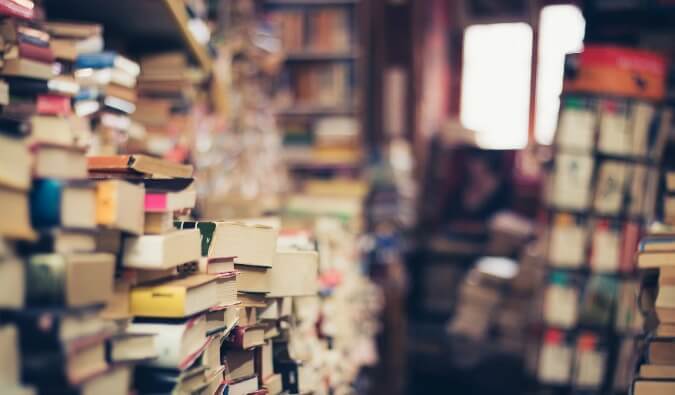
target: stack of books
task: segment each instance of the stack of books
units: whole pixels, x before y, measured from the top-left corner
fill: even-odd
[[[192,108],[199,92],[198,85],[205,80],[205,74],[198,69],[190,65],[187,56],[181,52],[168,52],[145,56],[140,59],[141,69],[138,86],[139,98],[133,120],[143,127],[144,133],[138,136],[132,136],[129,147],[136,152],[144,152],[163,157],[169,157],[176,161],[185,161],[192,143],[194,126],[192,115]]]
[[[675,390],[675,323],[675,259],[675,233],[672,228],[675,223],[671,205],[669,201],[675,189],[673,182],[675,178],[675,172],[667,172],[666,177],[666,187],[663,199],[664,225],[653,225],[649,232],[641,241],[638,252],[638,267],[643,270],[643,279],[640,290],[640,302],[645,318],[646,336],[642,345],[642,352],[638,357],[639,365],[633,377],[633,393],[637,395],[656,393],[668,393]]]
[[[139,64],[113,51],[102,51],[78,54],[74,64],[74,75],[81,88],[74,105],[77,113],[83,116],[87,116],[95,126],[94,137],[89,150],[90,154],[105,155],[116,154],[120,152],[120,145],[126,141],[132,128],[130,116],[136,109],[136,95],[135,88],[140,69]],[[74,37],[87,41],[101,32],[92,31],[83,28],[79,35]]]

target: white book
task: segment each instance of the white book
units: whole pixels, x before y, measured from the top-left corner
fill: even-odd
[[[594,161],[592,157],[587,155],[577,155],[562,153],[556,156],[555,161],[555,170],[553,184],[550,198],[553,204],[558,208],[583,210],[589,207],[592,192],[591,183]]]
[[[183,322],[135,322],[129,325],[127,332],[133,334],[155,334],[154,341],[156,352],[159,357],[144,363],[148,365],[161,368],[176,369],[182,370],[186,368],[199,357],[208,345],[208,339],[206,336],[206,320],[204,314]]]
[[[583,152],[590,152],[593,147],[594,138],[597,119],[595,112],[587,109],[566,108],[561,111],[559,124],[556,136],[556,144],[564,150]]]
[[[315,251],[307,251],[291,249],[279,249],[276,254],[276,259],[273,266],[269,270],[269,283],[270,289],[267,297],[305,296],[317,294],[319,289],[318,282],[318,253]]]
[[[627,165],[618,161],[606,161],[601,164],[596,184],[594,200],[593,205],[596,212],[603,214],[617,214],[621,210],[625,191],[628,169]]]
[[[167,234],[159,235],[144,235],[126,238],[124,243],[122,265],[131,268],[152,269],[168,269],[189,262],[196,262],[200,259],[201,251],[200,232],[195,229],[187,229],[183,230],[177,230]]]

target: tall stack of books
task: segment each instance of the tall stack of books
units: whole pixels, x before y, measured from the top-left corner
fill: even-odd
[[[141,362],[135,372],[134,381],[138,390],[145,392],[177,388],[189,392],[212,385],[219,385],[218,375],[201,364],[201,357],[214,338],[207,336],[205,311],[218,304],[216,276],[198,273],[198,265],[201,255],[200,233],[194,229],[174,229],[173,222],[174,214],[188,212],[194,207],[196,198],[192,183],[192,167],[140,155],[120,155],[116,156],[92,156],[88,158],[90,177],[98,180],[100,220],[106,228],[121,230],[124,234],[120,241],[119,235],[102,233],[106,247],[118,253],[120,262],[112,306],[104,312],[104,317],[118,322],[121,330],[116,340],[120,345],[119,359]]]
[[[549,272],[540,293],[543,297],[541,305],[544,330],[535,375],[542,385],[572,391],[627,390],[626,374],[622,371],[630,348],[640,330],[641,321],[632,297],[638,290],[634,254],[645,224],[654,218],[655,199],[659,181],[659,164],[670,127],[671,112],[657,104],[663,97],[665,62],[659,55],[643,51],[612,47],[586,46],[581,54],[576,55],[576,72],[566,75],[555,142],[555,150],[546,192],[547,226],[545,259]],[[639,75],[655,82],[646,90],[627,80],[622,84],[593,78],[609,70],[624,77]],[[599,58],[610,59],[609,63],[598,62]]]
[[[638,266],[643,272],[639,302],[645,317],[645,337],[639,347],[638,363],[633,372],[632,393],[636,395],[660,393],[667,393],[675,391],[675,323],[675,263],[675,233],[672,228],[675,224],[672,207],[669,201],[675,189],[675,172],[667,172],[666,177],[666,192],[663,197],[663,216],[665,225],[655,224],[641,241],[637,255]]]

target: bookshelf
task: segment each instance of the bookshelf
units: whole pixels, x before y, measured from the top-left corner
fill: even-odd
[[[123,41],[129,48],[132,53],[141,53],[175,49],[185,49],[190,55],[192,61],[200,67],[206,74],[212,70],[212,61],[205,46],[200,44],[188,28],[188,15],[183,2],[179,0],[158,0],[148,1],[126,0],[111,1],[103,0],[46,0],[45,4],[47,13],[53,19],[90,21],[100,23],[104,25],[106,35]]]
[[[279,29],[285,54],[285,58],[281,77],[278,84],[280,93],[275,100],[277,118],[284,135],[288,136],[292,129],[297,132],[300,128],[306,139],[285,139],[288,149],[315,149],[322,130],[329,130],[330,126],[323,127],[319,125],[335,120],[353,119],[352,139],[348,145],[338,148],[357,150],[358,146],[353,143],[361,140],[362,113],[361,104],[361,71],[364,59],[359,21],[361,21],[359,1],[282,1],[270,0],[263,2],[266,13]],[[303,168],[326,168],[324,163],[308,163],[286,162],[292,170]],[[359,164],[342,165],[338,162],[337,167],[359,168]]]

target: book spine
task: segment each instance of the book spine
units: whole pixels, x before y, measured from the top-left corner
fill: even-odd
[[[60,213],[63,184],[57,180],[43,179],[35,182],[30,193],[30,205],[31,221],[33,226],[38,228],[43,227],[58,226],[61,221],[61,213]]]
[[[76,68],[89,68],[98,69],[109,68],[114,66],[115,54],[108,52],[101,52],[103,53],[80,55],[77,59],[75,63]]]
[[[225,340],[228,344],[230,346],[234,348],[243,349],[243,343],[245,332],[245,328],[241,327],[242,326],[238,326],[234,329],[233,329],[229,337]]]
[[[54,62],[54,55],[50,47],[37,46],[29,42],[22,42],[18,43],[19,53],[21,57],[47,63],[51,63]]]
[[[51,53],[51,49],[48,41],[46,41],[41,38],[31,35],[19,32],[17,34],[17,41],[19,45],[24,44],[29,44],[41,48],[49,49]]]
[[[69,98],[65,96],[53,95],[48,95],[42,94],[37,96],[37,113],[41,115],[52,115],[56,116],[63,115],[70,115],[72,112],[71,103]]]
[[[146,212],[162,212],[168,210],[168,194],[162,193],[146,193],[145,197],[144,206]]]
[[[26,276],[26,301],[29,306],[61,306],[65,304],[66,298],[65,291],[67,262],[63,256],[56,254],[38,254],[30,257],[28,261]]]
[[[130,310],[132,315],[143,317],[170,318],[184,318],[186,297],[185,289],[180,288],[172,289],[168,288],[140,287],[132,290],[130,297]]]
[[[117,192],[116,183],[109,181],[98,182],[96,189],[96,220],[97,224],[107,226],[115,224],[115,214],[117,210]]]
[[[0,14],[3,15],[16,17],[30,20],[34,18],[34,9],[18,4],[12,0],[0,0]]]
[[[48,82],[43,80],[22,79],[8,78],[9,89],[12,95],[25,96],[31,96],[48,92]]]

